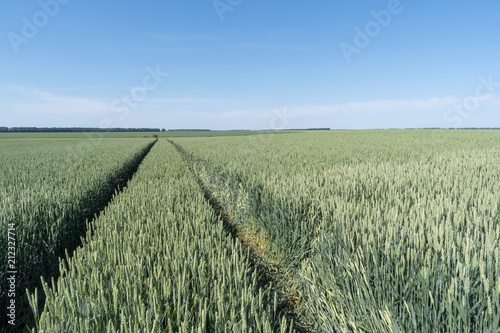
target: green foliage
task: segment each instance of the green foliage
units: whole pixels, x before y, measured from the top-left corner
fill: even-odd
[[[92,218],[106,205],[119,185],[124,183],[134,167],[152,143],[152,139],[118,140],[109,139],[104,141],[90,140],[41,140],[18,139],[0,141],[0,244],[0,282],[2,286],[0,298],[2,309],[7,307],[6,273],[8,269],[7,251],[8,225],[13,226],[16,240],[15,268],[17,272],[16,279],[16,331],[30,321],[31,311],[25,293],[26,288],[33,291],[36,286],[41,287],[40,276],[49,279],[58,275],[58,257],[64,257],[66,249],[73,250],[80,242],[80,237],[85,235],[87,220]],[[6,327],[6,316],[2,316],[0,328]]]
[[[22,287],[27,289],[38,332],[178,332],[283,332],[295,329],[280,312],[285,301],[297,314],[301,324],[320,332],[498,332],[500,322],[500,131],[460,131],[414,130],[409,131],[337,131],[231,137],[172,139],[191,167],[167,140],[160,140],[149,153],[132,180],[94,222],[81,247],[58,266],[62,277],[56,282],[42,284],[47,297],[44,309],[30,283],[57,269],[43,258],[53,260],[76,243],[73,233],[85,230],[85,220],[109,200],[108,194],[152,139],[105,139],[106,144],[81,146],[82,140],[43,140],[35,147],[32,140],[1,140],[0,196],[1,240],[4,245],[6,224],[15,222],[18,240],[18,261],[23,262]],[[204,189],[223,207],[247,245],[252,246],[273,277],[273,286],[262,285],[240,242],[230,237],[204,197]]]
[[[500,133],[496,131],[460,131],[412,130],[408,131],[362,131],[307,133],[241,138],[215,138],[211,139],[183,138],[174,140],[188,156],[198,177],[231,216],[239,227],[263,242],[263,258],[277,267],[276,278],[297,305],[300,317],[316,331],[419,332],[469,332],[498,331],[500,327],[500,172]]]
[[[66,265],[60,265],[61,276],[53,289],[44,284],[47,297],[44,311],[37,314],[37,332],[286,332],[292,330],[291,323],[276,313],[275,296],[269,287],[259,286],[257,273],[248,262],[239,242],[228,236],[221,221],[215,217],[213,210],[206,201],[196,179],[173,146],[165,140],[160,140],[151,150],[126,188],[94,222],[81,248],[77,249]],[[37,309],[36,294],[30,293],[30,299],[33,309]]]

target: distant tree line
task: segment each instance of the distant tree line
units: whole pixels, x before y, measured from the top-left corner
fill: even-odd
[[[304,128],[302,129],[289,129],[292,130],[311,130],[318,131],[322,130],[329,131],[332,129],[328,128]]]
[[[103,132],[159,132],[162,130],[159,128],[98,128],[76,127],[9,127],[0,127],[0,132],[18,133],[21,132],[27,133],[42,132]]]
[[[430,127],[426,127],[422,128],[405,128],[411,130],[417,129],[432,130],[496,130],[500,129],[499,127],[470,127],[452,128],[448,128]]]
[[[186,131],[195,132],[208,132],[212,130],[208,129],[169,129],[169,130],[157,128],[99,128],[77,127],[4,127],[0,126],[0,133],[30,133],[43,132],[47,133],[64,132],[163,132],[167,131],[172,132],[181,132]],[[451,130],[457,129],[458,130],[496,130],[500,129],[499,127],[480,128],[468,127],[466,128],[447,128]],[[290,130],[323,130],[328,131],[332,129],[328,128],[306,128],[304,129],[287,129]],[[438,128],[429,127],[425,128],[406,128],[409,129],[447,129],[445,128]],[[234,131],[239,131],[237,130],[231,130]],[[238,130],[241,131],[246,131],[244,130]]]
[[[170,129],[167,131],[212,131],[209,129]]]

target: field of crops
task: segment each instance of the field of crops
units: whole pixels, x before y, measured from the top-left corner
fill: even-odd
[[[395,130],[387,131],[325,131],[227,137],[160,138],[149,152],[153,139],[102,139],[99,145],[75,148],[83,139],[0,139],[0,193],[1,243],[5,245],[8,225],[15,221],[18,241],[16,259],[25,266],[19,288],[28,289],[29,301],[37,323],[30,327],[39,332],[291,332],[500,332],[500,131]],[[117,181],[142,161],[126,188],[111,200]],[[64,249],[74,246],[73,230],[86,234],[81,245],[73,254],[64,255]],[[59,274],[48,274],[44,264],[58,257],[68,258],[58,266]],[[35,289],[34,281],[61,274],[58,280]],[[101,209],[102,202],[108,204],[87,230],[84,222]],[[6,247],[2,246],[2,275],[7,271]]]
[[[462,332],[485,331],[497,332],[500,328],[500,133],[491,131],[380,131],[311,133],[244,138],[178,139],[173,140],[187,156],[208,190],[216,197],[232,216],[235,224],[246,232],[262,253],[262,258],[275,267],[276,279],[298,305],[298,312],[314,331],[423,332],[450,331]]]
[[[7,308],[9,288],[7,282],[8,271],[16,271],[15,282],[15,290],[18,325],[24,324],[31,313],[25,294],[26,287],[32,289],[40,284],[40,275],[49,279],[58,275],[59,257],[64,257],[66,250],[72,251],[80,242],[80,237],[85,235],[86,221],[104,208],[118,186],[122,186],[154,140],[150,139],[92,141],[79,139],[37,140],[16,139],[0,141],[0,241],[2,245],[0,249],[0,262],[1,300],[2,310]],[[9,228],[15,235],[13,244],[8,244]],[[10,247],[16,248],[15,259],[9,260],[12,255]],[[2,315],[2,326],[7,324],[7,317]]]
[[[124,192],[114,200],[101,217],[97,219],[82,248],[77,250],[67,266],[62,268],[62,276],[53,292],[47,288],[47,304],[39,319],[39,332],[165,332],[287,332],[287,320],[276,315],[277,302],[270,289],[259,287],[256,273],[246,260],[240,244],[225,233],[221,221],[217,219],[186,164],[171,144],[162,140],[153,148]],[[32,303],[36,309],[36,296],[32,296]]]

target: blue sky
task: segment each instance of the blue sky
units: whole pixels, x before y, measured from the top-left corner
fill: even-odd
[[[500,1],[446,1],[403,0],[377,1],[327,0],[313,1],[186,0],[102,1],[55,0],[23,1],[5,0],[0,5],[0,126],[159,127],[163,128],[264,129],[323,127],[348,129],[414,127],[500,127],[500,19]]]

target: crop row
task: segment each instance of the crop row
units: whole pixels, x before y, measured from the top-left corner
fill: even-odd
[[[64,257],[66,249],[70,252],[80,243],[80,237],[85,235],[87,220],[93,218],[108,202],[119,186],[123,186],[130,175],[153,143],[153,139],[119,140],[24,140],[5,140],[1,141],[0,172],[0,258],[1,307],[4,311],[11,300],[16,300],[16,330],[30,322],[31,312],[25,293],[26,287],[33,291],[36,286],[41,287],[40,277],[50,278],[57,277],[60,257]],[[8,317],[2,316],[0,328],[12,328],[7,322]],[[8,285],[6,271],[16,271],[14,278]],[[43,294],[39,295],[43,304]],[[9,286],[15,285],[15,291]]]
[[[496,331],[500,328],[500,184],[500,134],[492,131],[373,131],[369,132],[335,132],[266,136],[244,138],[180,139],[175,140],[189,159],[198,177],[232,217],[234,222],[253,240],[267,262],[276,267],[276,279],[290,294],[302,319],[314,330],[325,332],[340,331],[396,332],[447,331],[473,332]]]
[[[165,140],[160,140],[146,157],[128,186],[94,222],[81,247],[77,249],[66,265],[60,264],[61,276],[53,288],[44,283],[47,299],[43,312],[38,310],[36,293],[30,295],[30,302],[37,315],[37,332],[269,332],[292,331],[294,325],[278,314],[279,301],[269,287],[260,286],[257,274],[249,263],[245,252],[238,241],[227,235],[223,225],[205,199],[196,179],[173,146]]]

